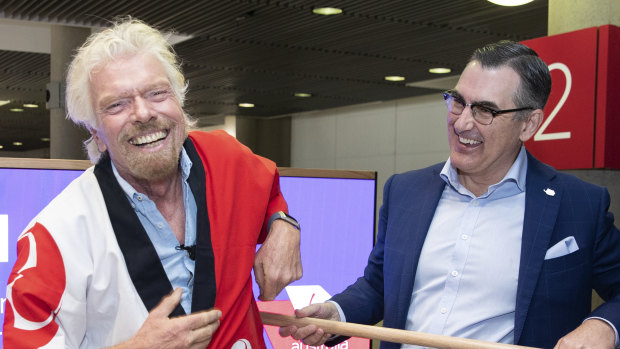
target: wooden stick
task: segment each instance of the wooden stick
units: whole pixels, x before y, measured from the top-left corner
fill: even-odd
[[[297,318],[294,316],[264,312],[260,312],[261,320],[265,325],[282,326],[292,326],[303,327],[311,324],[323,329],[327,333],[352,337],[358,337],[397,343],[416,345],[436,348],[455,349],[534,349],[536,348],[469,339],[439,335],[381,327],[335,321],[313,318]]]

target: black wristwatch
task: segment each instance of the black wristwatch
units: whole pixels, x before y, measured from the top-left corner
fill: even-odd
[[[273,221],[278,220],[278,219],[283,220],[295,227],[296,229],[301,230],[300,225],[296,219],[286,213],[282,211],[279,211],[272,216],[270,220],[269,225],[270,226]]]

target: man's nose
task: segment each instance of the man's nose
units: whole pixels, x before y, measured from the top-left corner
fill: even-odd
[[[152,110],[151,110],[149,102],[142,97],[138,96],[134,98],[133,107],[133,117],[135,121],[144,122],[148,121],[149,119],[153,117]]]
[[[469,106],[465,106],[461,114],[455,117],[458,119],[454,122],[454,126],[458,131],[468,130],[473,128],[476,121],[473,116],[473,109]]]

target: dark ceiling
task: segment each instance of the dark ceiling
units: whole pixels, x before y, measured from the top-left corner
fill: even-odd
[[[438,78],[427,70],[433,67],[447,67],[458,75],[474,49],[487,43],[508,39],[519,41],[547,35],[548,0],[537,0],[521,7],[501,7],[484,0],[433,1],[429,0],[284,0],[208,1],[120,0],[112,1],[90,0],[2,0],[0,4],[0,19],[12,19],[74,26],[103,27],[113,17],[129,14],[161,29],[170,30],[193,37],[174,46],[182,59],[184,72],[189,82],[187,110],[199,119],[199,125],[207,125],[225,115],[268,117],[370,102],[403,98],[438,92],[433,89],[405,86],[409,83]],[[4,145],[4,150],[35,149],[49,146],[40,139],[49,136],[49,114],[44,107],[46,85],[49,81],[50,58],[48,54],[0,51],[0,100],[11,99],[12,103],[0,107],[0,145]],[[322,6],[340,7],[344,11],[341,15],[321,16],[312,13],[312,8]],[[17,113],[8,110],[26,103],[36,103],[42,107]],[[400,75],[407,78],[402,82],[390,82],[383,80],[385,75]],[[250,109],[237,107],[238,102],[251,102],[256,106]],[[294,97],[295,92],[311,92],[312,98]],[[24,145],[18,148],[11,146],[14,140],[21,140]]]

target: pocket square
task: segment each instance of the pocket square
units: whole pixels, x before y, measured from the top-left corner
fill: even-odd
[[[579,248],[575,239],[573,236],[570,236],[557,243],[546,251],[545,260],[547,260],[564,256],[577,251]]]

